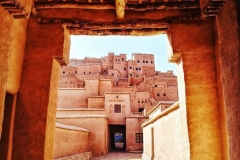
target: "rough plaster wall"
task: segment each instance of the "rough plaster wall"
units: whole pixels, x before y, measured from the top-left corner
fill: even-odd
[[[58,92],[58,108],[87,108],[87,104],[88,100],[87,98],[88,94],[87,94],[85,89],[59,89]]]
[[[54,158],[57,158],[67,156],[84,152],[87,152],[88,150],[88,132],[79,131],[75,130],[60,128],[56,127],[55,132],[54,152]]]
[[[53,56],[62,56],[63,52],[64,36],[64,30],[61,24],[56,23],[52,24],[40,24],[36,23],[35,19],[30,19],[28,24],[26,45],[22,73],[21,83],[17,100],[16,114],[15,119],[15,125],[13,147],[13,159],[46,159],[53,159],[53,138],[54,134],[53,130],[55,125],[53,118],[56,113],[54,113],[54,109],[56,100],[56,95],[58,82],[58,76],[56,76],[59,72],[58,70],[52,71],[52,69],[56,67],[53,63]],[[50,109],[47,107],[53,107]]]
[[[185,125],[186,127],[186,118],[182,118],[182,109],[184,110],[186,108],[183,108],[173,111],[167,115],[161,118],[153,124],[154,130],[154,158],[159,159],[168,159],[185,160],[189,160],[189,145],[188,138],[186,135],[187,131]]]
[[[104,99],[105,101],[104,97],[99,98],[101,97],[98,98],[90,97],[88,99],[88,108],[98,108],[98,109],[102,108],[103,110],[104,106]]]
[[[227,125],[227,129],[223,126],[222,130],[222,134],[226,137],[225,142],[223,141],[225,147],[224,149],[228,151],[229,149],[229,153],[225,153],[224,158],[228,158],[234,160],[240,159],[240,112],[239,107],[240,83],[240,40],[239,25],[237,11],[237,5],[235,0],[228,0],[225,4],[221,9],[216,19],[216,34],[218,38],[216,49],[216,55],[218,59],[217,65],[218,67],[218,84],[220,89],[219,93],[221,100],[221,104],[222,118],[225,118],[226,113],[226,123],[224,120],[222,123]],[[226,141],[228,141],[228,145]]]
[[[24,48],[25,44],[25,33],[27,21],[25,20],[14,20],[12,16],[5,10],[0,5],[0,23],[1,21],[0,30],[0,74],[1,72],[0,79],[0,91],[1,89],[0,96],[0,135],[1,137],[2,127],[2,123],[4,107],[4,104],[5,94],[8,86],[10,89],[9,84],[13,85],[12,90],[16,93],[18,89],[19,79],[20,74],[19,72],[21,69],[21,59],[20,57],[19,61],[13,63],[12,59],[15,59],[17,54],[21,57],[24,53],[22,49]],[[11,80],[10,82],[9,76],[11,71]],[[14,69],[15,65],[19,67]],[[15,49],[17,48],[21,49],[19,50]],[[19,36],[15,36],[15,34],[17,35]],[[9,83],[7,84],[7,80]],[[9,69],[9,74],[8,72]]]

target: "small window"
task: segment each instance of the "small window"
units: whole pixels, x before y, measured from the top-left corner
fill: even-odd
[[[129,75],[132,76],[132,74]]]
[[[63,75],[65,72],[66,71],[63,71]]]
[[[122,61],[124,61],[124,58],[122,58]]]
[[[123,69],[126,70],[126,68]]]
[[[112,73],[112,76],[114,76],[114,73]]]
[[[120,59],[117,60],[120,61]]]
[[[139,108],[138,110],[139,112],[143,112],[144,108]]]
[[[91,72],[88,73],[91,74]]]
[[[106,70],[103,71],[106,72]]]
[[[140,63],[139,59],[138,61],[137,59],[137,63]]]
[[[166,96],[166,93],[164,93],[163,96]]]
[[[111,59],[110,62],[112,62]]]
[[[114,60],[117,61],[117,59]]]
[[[114,107],[114,113],[121,113],[121,105],[119,104],[115,104]]]
[[[138,70],[138,68],[135,69]]]
[[[136,143],[143,143],[143,133],[137,133],[135,134],[136,138]]]
[[[158,85],[155,85],[155,87],[158,87]]]
[[[138,69],[141,70],[141,68]]]
[[[153,61],[150,62],[153,64]]]
[[[131,69],[132,69],[132,66],[128,67]]]
[[[138,103],[140,103],[140,100],[138,100]]]
[[[145,63],[145,61],[142,62]]]
[[[145,62],[148,63],[148,61]]]
[[[144,101],[141,102],[144,103]]]
[[[77,74],[77,71],[74,72]]]
[[[159,92],[158,94],[157,92],[157,96],[160,96]]]
[[[85,72],[84,73],[85,75]]]

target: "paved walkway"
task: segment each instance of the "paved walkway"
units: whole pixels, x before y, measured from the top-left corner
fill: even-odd
[[[143,153],[137,153],[121,152],[111,152],[106,155],[102,156],[95,156],[90,159],[92,160],[141,160],[142,154]]]

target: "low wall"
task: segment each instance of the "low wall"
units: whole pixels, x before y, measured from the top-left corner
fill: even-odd
[[[54,159],[82,153],[89,151],[88,150],[88,139],[89,131],[86,129],[79,127],[72,126],[60,124],[61,123],[56,123],[55,133],[54,152]]]
[[[108,153],[108,142],[107,144],[108,138],[108,120],[106,116],[102,115],[81,115],[83,114],[75,115],[61,115],[57,114],[56,121],[57,122],[63,124],[74,126],[83,127],[89,130],[90,131],[89,135],[88,148],[91,152],[92,151],[93,156],[97,156],[104,155]]]
[[[147,160],[173,159],[180,160],[190,160],[190,149],[188,135],[186,115],[185,107],[180,108],[178,102],[162,112],[160,112],[147,121],[142,125],[143,129],[143,133],[144,149],[142,159]],[[156,108],[159,109],[161,108]]]

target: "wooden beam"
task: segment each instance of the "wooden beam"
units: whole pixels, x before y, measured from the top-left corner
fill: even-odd
[[[134,29],[130,29],[128,30],[69,30],[69,33],[72,35],[95,35],[99,36],[114,35],[131,36],[149,36],[154,35],[165,34],[166,32],[166,30],[164,29],[138,29],[140,30]]]
[[[137,5],[129,4],[126,6],[125,5],[125,10],[141,11],[156,10],[164,10],[181,9],[179,10],[188,9],[197,9],[199,8],[199,4],[196,2],[183,2],[179,3],[171,3],[173,4],[168,3],[148,4],[142,4],[141,6]],[[63,8],[74,9],[85,9],[104,10],[111,10],[115,9],[115,8],[114,4],[88,4],[74,3],[76,4],[68,3],[59,3],[53,2],[51,3],[35,2],[35,7],[37,10],[42,9],[59,9]],[[152,0],[153,3],[156,1],[154,0]],[[76,0],[74,1],[78,1],[80,0]]]
[[[85,22],[80,22],[76,23],[72,22],[71,23],[67,22],[68,23],[61,22],[65,24],[63,25],[67,27],[71,30],[71,29],[74,30],[82,29],[87,30],[99,30],[100,27],[102,31],[103,30],[120,29],[122,30],[125,29],[142,29],[146,28],[151,29],[167,29],[169,25],[171,23],[164,20],[141,20],[137,21],[133,21],[121,22],[103,23]]]
[[[116,14],[118,19],[123,19],[124,17],[125,11],[125,7],[126,5],[125,0],[115,0]]]

